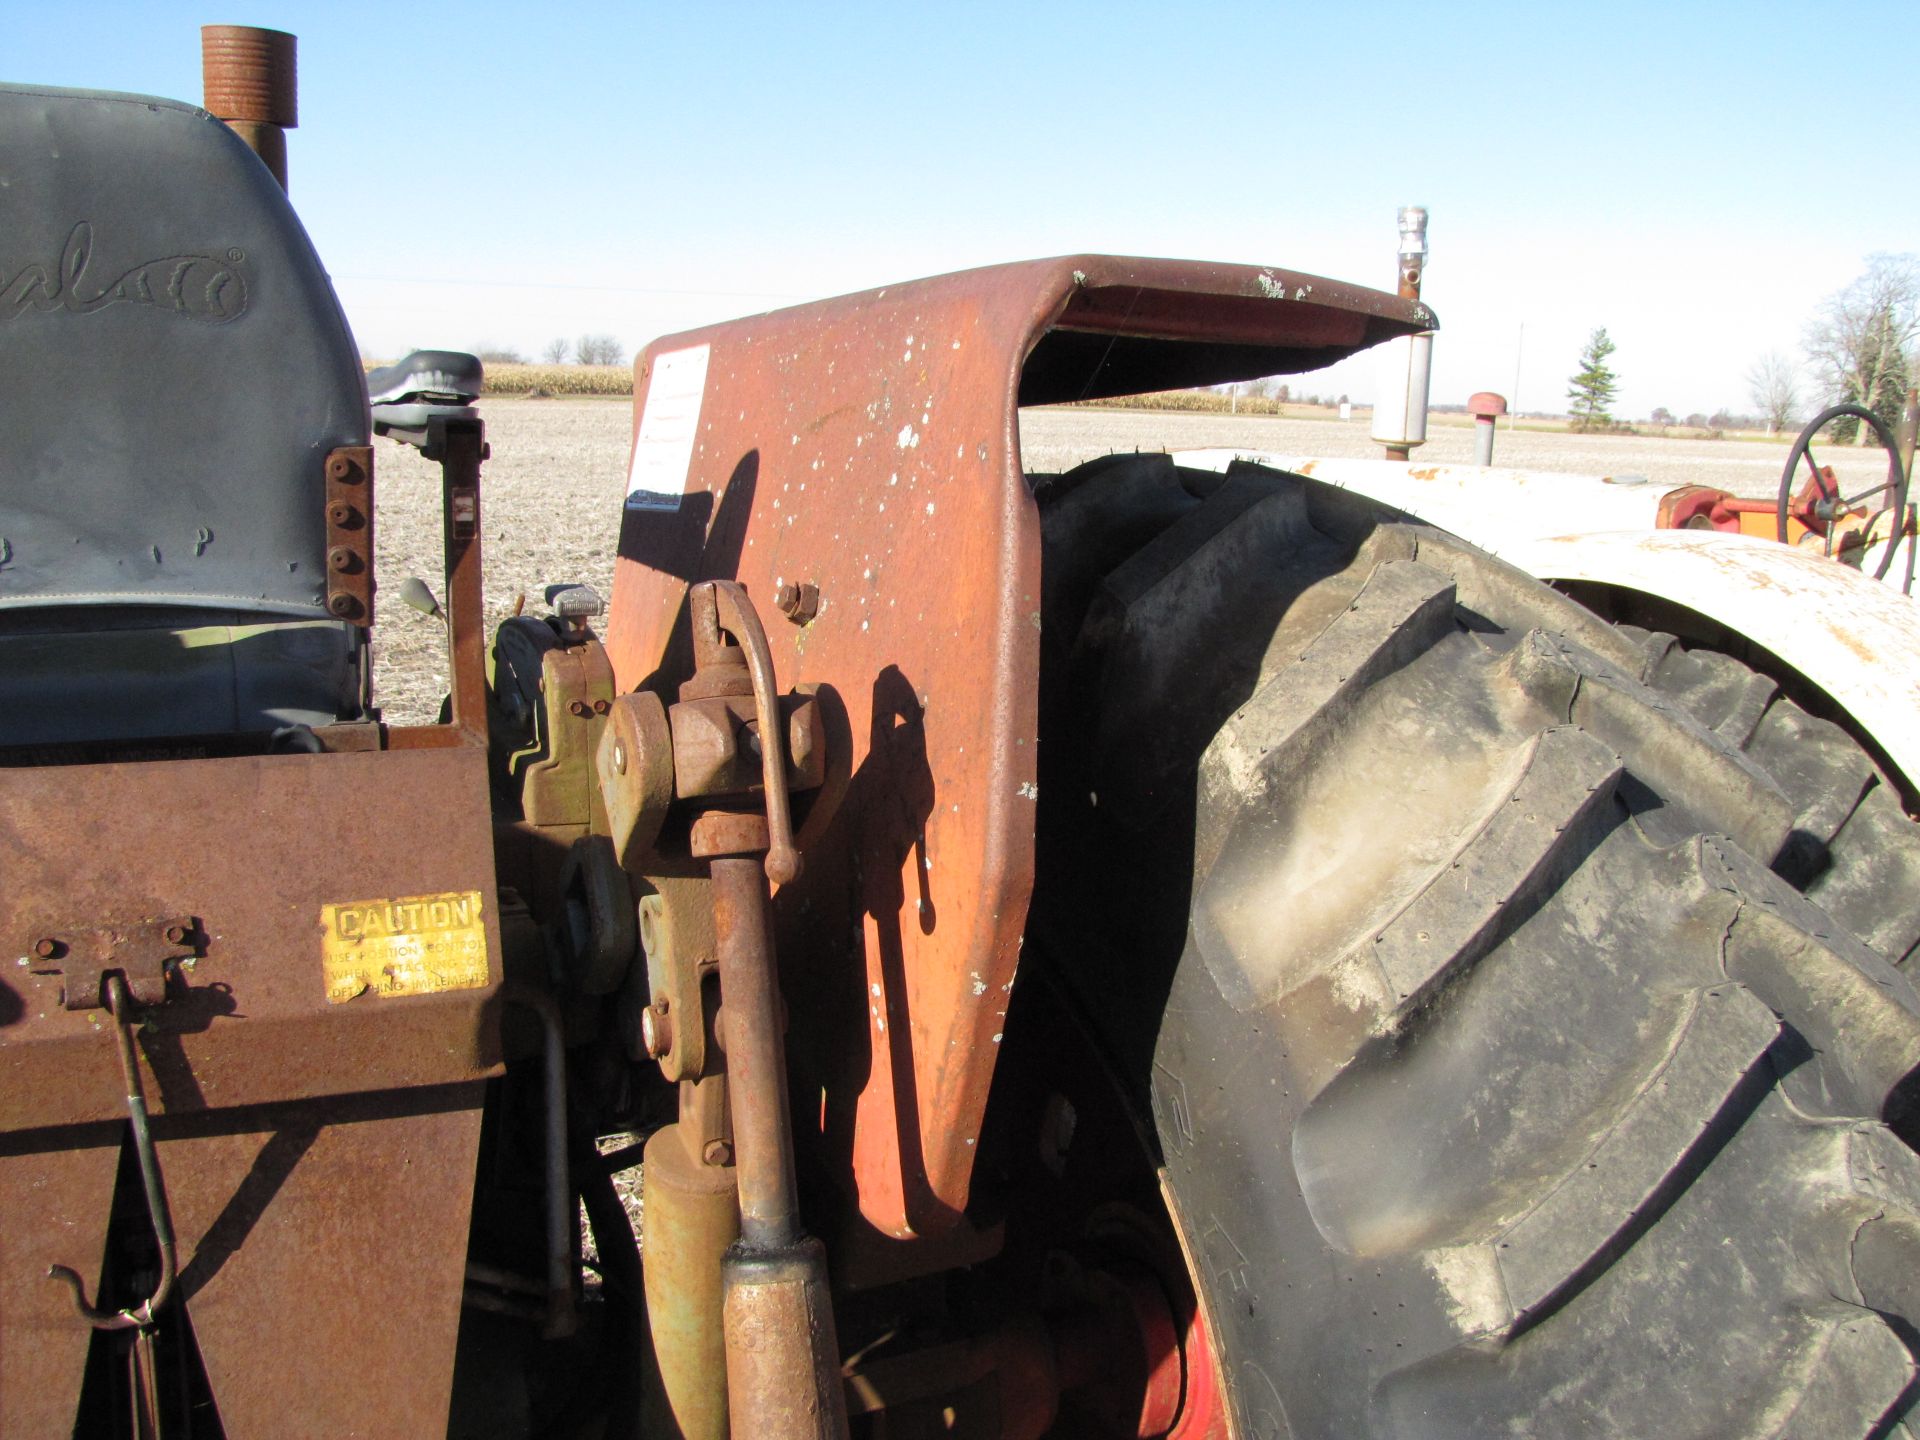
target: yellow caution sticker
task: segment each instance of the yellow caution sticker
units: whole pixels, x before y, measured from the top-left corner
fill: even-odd
[[[324,979],[328,1003],[343,1003],[366,993],[387,996],[414,995],[485,986],[490,979],[481,893],[469,891],[325,905],[322,910]]]

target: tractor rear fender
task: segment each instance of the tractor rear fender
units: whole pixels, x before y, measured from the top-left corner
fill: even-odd
[[[1502,558],[1537,576],[1586,596],[1595,588],[1647,596],[1691,611],[1772,656],[1831,698],[1857,732],[1897,768],[1909,796],[1920,790],[1920,632],[1915,632],[1915,603],[1897,588],[1812,552],[1744,536],[1677,530],[1549,537],[1509,546]]]
[[[958,273],[767,314],[656,341],[636,360],[635,439],[606,639],[621,689],[686,672],[681,606],[688,581],[738,578],[767,615],[781,686],[815,685],[842,726],[851,777],[824,833],[809,836],[808,870],[776,902],[801,1145],[823,1151],[830,1170],[850,1176],[865,1220],[887,1236],[930,1235],[953,1227],[962,1211],[1033,883],[1041,531],[1018,451],[1017,408],[1318,369],[1377,342],[1435,325],[1420,303],[1285,270],[1078,255]],[[773,604],[779,584],[818,587],[817,614],[806,601],[784,619]]]
[[[1801,550],[1738,534],[1670,527],[1676,511],[1717,490],[1649,484],[1645,478],[1208,449],[1176,454],[1178,465],[1224,471],[1242,459],[1359,492],[1419,521],[1450,532],[1538,578],[1564,586],[1597,605],[1604,589],[1622,603],[1605,607],[1617,619],[1666,623],[1634,611],[1636,596],[1688,609],[1749,647],[1762,647],[1777,663],[1830,697],[1854,729],[1898,769],[1908,795],[1920,794],[1920,635],[1913,630],[1914,602],[1901,592],[1897,568],[1883,584],[1868,578],[1883,552],[1868,552],[1866,572]]]

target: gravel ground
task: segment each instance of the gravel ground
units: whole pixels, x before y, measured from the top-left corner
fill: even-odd
[[[493,456],[484,470],[482,494],[489,634],[522,592],[537,606],[544,585],[585,582],[609,597],[629,442],[631,407],[627,399],[488,399],[483,404]],[[393,723],[432,721],[447,683],[443,635],[438,625],[398,603],[400,581],[418,574],[439,594],[442,584],[438,469],[409,447],[377,441],[378,575],[375,699]],[[1379,457],[1364,422],[1075,408],[1024,411],[1021,426],[1024,462],[1031,471],[1058,471],[1111,451],[1222,447],[1344,457]],[[1579,474],[1641,473],[1660,486],[1711,484],[1744,495],[1773,496],[1789,444],[1520,431],[1498,435],[1494,459],[1502,465]],[[1831,448],[1817,452],[1849,488],[1863,488],[1886,473],[1878,451]],[[1470,427],[1435,424],[1418,460],[1470,463],[1474,438]]]
[[[1024,412],[1022,427],[1024,458],[1029,470],[1058,471],[1115,449],[1192,449],[1218,447],[1347,458],[1381,458],[1382,450],[1369,438],[1367,421],[1301,420],[1272,417],[1087,409],[1056,409]],[[1774,497],[1792,438],[1773,443],[1503,430],[1497,435],[1493,461],[1501,466],[1589,475],[1640,473],[1664,488],[1691,485],[1715,486],[1743,496]],[[1879,448],[1816,447],[1820,462],[1833,465],[1850,490],[1884,478],[1887,462]],[[1414,451],[1416,460],[1431,463],[1472,463],[1474,441],[1471,426],[1430,425],[1428,442]]]
[[[619,399],[518,400],[489,398],[481,404],[492,454],[481,475],[487,634],[509,613],[521,592],[537,608],[546,584],[583,582],[610,596],[631,424],[631,402]],[[425,723],[435,719],[448,682],[444,630],[432,620],[407,608],[397,599],[402,580],[417,574],[445,601],[439,468],[409,447],[384,439],[375,441],[377,578],[374,695],[390,723]]]

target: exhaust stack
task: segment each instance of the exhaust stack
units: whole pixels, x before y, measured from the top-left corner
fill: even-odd
[[[248,26],[214,25],[202,27],[204,107],[227,125],[261,158],[285,191],[288,187],[285,130],[297,127],[297,91],[296,36],[284,32]]]

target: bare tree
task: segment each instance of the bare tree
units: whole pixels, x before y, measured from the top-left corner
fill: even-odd
[[[1870,255],[1867,270],[1844,289],[1825,300],[1805,336],[1808,355],[1831,399],[1874,407],[1890,425],[1895,424],[1912,362],[1912,348],[1920,333],[1920,257],[1911,254],[1895,255]],[[1865,444],[1869,427],[1856,426],[1855,444]]]
[[[1800,402],[1797,368],[1792,361],[1778,351],[1769,351],[1761,356],[1746,373],[1751,399],[1767,422],[1769,433],[1781,432],[1794,420]]]
[[[584,365],[619,365],[624,357],[624,349],[615,337],[605,334],[588,334],[578,338],[574,345],[574,351],[577,362]]]
[[[567,363],[572,350],[571,342],[564,338],[556,338],[548,343],[542,350],[542,358],[545,363],[555,365]]]

